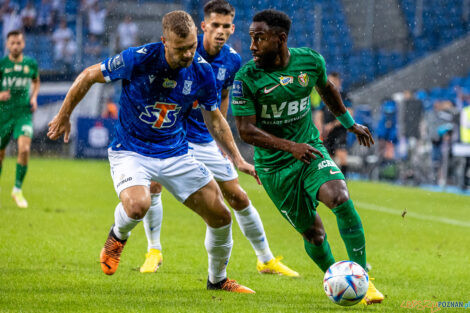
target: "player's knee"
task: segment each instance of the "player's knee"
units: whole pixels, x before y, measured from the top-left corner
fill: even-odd
[[[250,203],[248,196],[244,190],[240,188],[240,190],[231,197],[226,197],[228,198],[227,200],[232,208],[235,210],[239,211],[244,209],[248,207]]]
[[[212,215],[208,224],[212,227],[214,228],[218,228],[227,225],[231,223],[232,219],[230,210],[222,203],[222,207],[218,210]]]
[[[0,166],[3,161],[5,157],[5,150],[0,150]]]
[[[324,229],[322,229],[312,228],[304,233],[303,236],[308,242],[317,246],[319,246],[324,242],[326,234],[325,233]]]
[[[124,207],[130,218],[139,220],[140,219],[144,218],[150,206],[150,201],[151,200],[146,197],[132,197],[123,202]]]
[[[334,194],[331,201],[332,207],[333,208],[337,207],[342,204],[349,200],[349,195],[347,189],[340,189]]]

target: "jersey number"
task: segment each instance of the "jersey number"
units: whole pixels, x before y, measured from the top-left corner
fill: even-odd
[[[152,124],[152,128],[167,128],[173,126],[177,120],[177,116],[181,109],[177,104],[173,104],[157,102],[153,105],[145,106],[145,112],[140,113],[139,119],[148,124]]]

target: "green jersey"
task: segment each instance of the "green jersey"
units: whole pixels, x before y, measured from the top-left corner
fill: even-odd
[[[325,62],[321,55],[309,48],[290,48],[290,61],[286,68],[273,71],[267,71],[256,67],[253,60],[244,65],[236,74],[232,92],[232,111],[234,116],[247,116],[256,115],[256,126],[272,135],[299,143],[306,143],[313,144],[319,142],[319,133],[312,121],[310,99],[311,92],[315,85],[324,86],[327,81]],[[270,172],[288,166],[297,160],[290,153],[282,151],[255,147],[255,166],[265,172]]]
[[[16,63],[11,61],[8,56],[6,56],[0,60],[0,91],[10,90],[11,98],[7,101],[0,102],[0,111],[4,111],[17,110],[22,111],[30,109],[30,88],[32,79],[36,79],[38,76],[38,66],[36,61],[29,57],[24,56],[22,61]]]

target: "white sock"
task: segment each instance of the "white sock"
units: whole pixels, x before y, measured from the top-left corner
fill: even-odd
[[[240,228],[242,232],[245,236],[250,242],[254,249],[258,259],[259,260],[264,263],[269,261],[274,258],[269,246],[265,233],[262,222],[259,215],[257,211],[251,204],[246,208],[240,211],[234,210],[235,216]]]
[[[128,216],[123,207],[121,201],[117,206],[115,210],[115,224],[113,229],[114,233],[119,239],[124,240],[128,240],[126,239],[130,236],[131,230],[142,220],[131,219],[133,218],[128,217]]]
[[[145,232],[147,237],[148,243],[148,251],[153,248],[154,249],[161,250],[160,236],[162,220],[163,212],[162,204],[161,199],[161,193],[156,194],[151,194],[151,205],[143,220],[144,224]]]
[[[231,223],[219,228],[213,228],[208,225],[206,230],[205,245],[208,254],[209,274],[209,281],[214,284],[221,281],[227,277],[226,269],[230,256],[233,243],[232,236]]]

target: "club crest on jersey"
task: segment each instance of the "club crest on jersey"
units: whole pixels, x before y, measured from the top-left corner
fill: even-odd
[[[140,120],[147,124],[151,124],[153,128],[161,129],[162,128],[168,128],[172,126],[176,123],[178,115],[181,109],[181,107],[173,103],[169,103],[157,102],[153,105],[149,105],[145,107],[145,112],[142,112],[139,117]]]
[[[224,79],[225,81],[226,69],[227,68],[222,68],[222,67],[218,69],[217,80],[223,81]]]
[[[280,79],[280,84],[283,86],[285,86],[291,83],[293,83],[294,79],[292,76],[281,76]]]
[[[232,95],[236,97],[243,97],[243,91],[242,82],[238,80],[235,80],[233,84],[232,91]]]
[[[177,82],[173,80],[167,79],[169,78],[164,78],[164,80],[163,84],[162,84],[164,88],[175,88],[177,86]]]
[[[189,95],[191,92],[192,81],[186,80],[184,82],[184,86],[182,92],[185,95]]]
[[[308,74],[304,73],[301,73],[298,77],[298,81],[301,86],[306,87],[308,86],[309,80]]]
[[[24,73],[27,74],[29,73],[29,66],[27,65],[26,64],[23,68]]]

